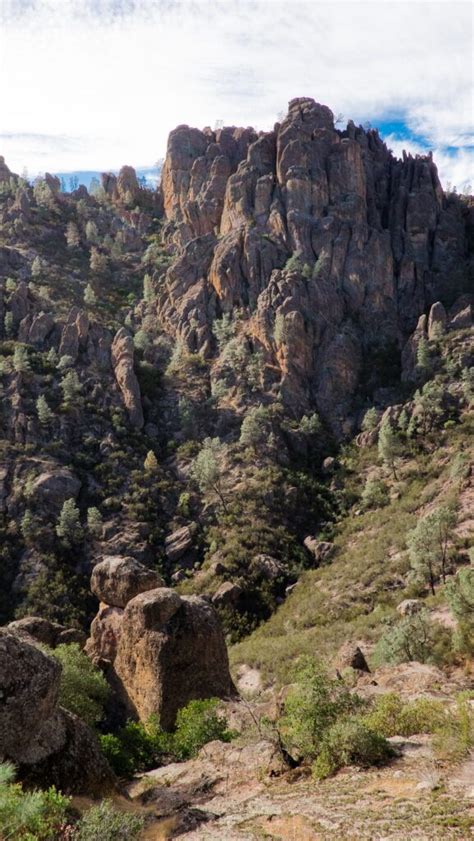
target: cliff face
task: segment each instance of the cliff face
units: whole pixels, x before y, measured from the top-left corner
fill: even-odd
[[[285,120],[268,133],[255,134],[251,129],[195,130],[182,125],[170,134],[161,188],[165,221],[164,237],[178,249],[177,259],[168,271],[156,312],[168,330],[183,339],[191,350],[212,354],[212,321],[239,309],[245,318],[244,332],[253,346],[264,354],[269,383],[279,388],[286,406],[296,413],[315,407],[338,433],[348,428],[347,419],[365,362],[376,348],[400,348],[422,313],[434,300],[453,298],[453,273],[465,260],[465,226],[459,207],[445,198],[431,156],[396,160],[375,131],[365,131],[349,123],[345,131],[335,130],[331,110],[308,99],[294,99]]]
[[[304,542],[332,519],[338,502],[322,463],[337,452],[337,441],[358,431],[363,412],[372,405],[381,413],[400,400],[400,373],[405,391],[418,386],[415,373],[419,345],[439,332],[466,329],[473,320],[466,279],[470,202],[443,193],[431,158],[395,159],[376,133],[349,125],[345,131],[335,130],[331,110],[307,98],[291,101],[287,118],[270,132],[257,134],[252,128],[196,129],[181,125],[171,133],[159,191],[141,189],[131,166],[104,177],[92,196],[82,187],[70,194],[61,193],[56,178],[47,175],[32,186],[11,172],[0,157],[0,527],[1,619],[33,613],[64,624],[86,625],[96,611],[87,594],[90,569],[105,557],[132,558],[160,570],[164,583],[215,594],[220,611],[250,616],[250,625],[271,613],[305,564],[315,561]],[[213,466],[214,480],[196,479],[196,458],[204,450],[202,466]]]

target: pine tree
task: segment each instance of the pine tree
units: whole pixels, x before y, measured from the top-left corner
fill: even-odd
[[[94,537],[99,537],[102,535],[103,527],[103,518],[99,510],[95,507],[90,507],[87,511],[87,525],[89,533]]]
[[[79,232],[77,226],[74,222],[70,221],[67,226],[65,235],[68,248],[77,248],[80,244],[80,237]]]
[[[52,422],[54,418],[54,414],[48,405],[48,404],[44,395],[40,395],[36,402],[36,408],[38,417],[40,424],[45,426]]]
[[[31,367],[27,350],[24,345],[17,345],[15,348],[13,358],[13,367],[15,372],[20,373],[26,373],[31,371]]]
[[[455,509],[451,506],[443,506],[434,510],[419,520],[416,527],[408,534],[407,541],[412,568],[418,577],[429,584],[431,592],[435,594],[435,581],[440,578],[445,582],[447,573],[448,555],[448,546],[456,521]]]
[[[154,292],[152,283],[151,278],[149,274],[145,274],[143,284],[143,297],[145,302],[149,304],[154,300]]]
[[[86,234],[86,238],[89,243],[97,243],[98,236],[98,232],[96,224],[91,220],[89,220],[86,225],[85,232]]]
[[[74,498],[70,498],[65,501],[61,510],[56,528],[57,535],[68,545],[79,542],[83,537],[83,530],[80,523],[80,512],[76,505]]]
[[[144,461],[144,468],[147,472],[151,473],[157,471],[159,466],[158,461],[155,454],[152,450],[149,450],[146,457]]]
[[[416,364],[417,372],[422,376],[428,376],[432,370],[432,365],[430,347],[427,339],[422,335],[417,345]]]
[[[69,408],[73,406],[82,390],[82,387],[77,374],[75,370],[69,370],[62,379],[60,386],[63,392],[63,402],[66,407]]]
[[[12,338],[14,331],[14,326],[13,315],[11,312],[7,312],[4,317],[4,327],[5,333],[8,338]]]
[[[90,269],[94,272],[100,274],[105,272],[107,268],[108,264],[108,259],[106,255],[100,252],[94,245],[91,249],[90,258]]]
[[[224,444],[220,442],[219,438],[208,438],[204,440],[202,448],[194,460],[191,470],[191,477],[197,484],[200,490],[204,493],[214,491],[219,498],[226,512],[227,509],[222,487],[223,467],[223,463],[227,450]]]
[[[32,513],[29,509],[26,509],[20,523],[20,530],[24,540],[28,543],[36,533],[36,523]]]
[[[36,256],[33,261],[31,267],[31,275],[33,278],[37,278],[41,277],[43,270],[41,261],[39,257],[40,256]]]
[[[387,416],[382,422],[379,432],[378,443],[378,450],[379,456],[382,462],[391,469],[395,480],[398,480],[396,469],[396,463],[398,458],[402,452],[402,448],[400,439],[397,433],[392,428],[389,418]]]
[[[94,306],[97,302],[97,296],[93,288],[89,282],[85,287],[84,294],[84,303],[88,306]]]
[[[364,417],[362,421],[361,427],[362,431],[371,431],[375,429],[378,423],[379,417],[379,413],[375,407],[371,407],[365,412]]]

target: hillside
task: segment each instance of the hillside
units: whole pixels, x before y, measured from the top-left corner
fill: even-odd
[[[432,156],[395,158],[376,132],[349,124],[339,131],[328,108],[307,98],[291,100],[287,116],[267,134],[249,128],[195,129],[181,124],[170,135],[159,187],[145,189],[130,166],[102,176],[100,189],[64,192],[51,174],[29,186],[0,159],[0,571],[0,620],[6,637],[27,633],[27,645],[79,642],[108,683],[110,695],[94,725],[103,736],[118,738],[128,717],[147,723],[152,713],[170,733],[187,702],[219,695],[241,741],[207,757],[160,743],[157,783],[134,783],[131,790],[150,824],[150,837],[229,838],[349,837],[355,819],[359,838],[466,837],[469,814],[460,818],[454,797],[469,799],[468,787],[451,782],[466,773],[471,735],[457,753],[436,754],[436,730],[380,731],[380,738],[421,737],[421,765],[406,750],[383,771],[346,772],[317,783],[307,777],[320,748],[295,747],[284,728],[286,700],[307,658],[321,660],[370,705],[379,692],[396,692],[406,700],[428,699],[454,710],[459,693],[472,691],[473,617],[473,537],[472,442],[474,379],[472,249],[474,223],[472,198],[443,193]],[[395,805],[393,827],[352,814],[349,800],[370,785],[370,810],[375,809],[376,780],[419,779],[423,763],[437,763],[442,784],[424,788],[423,816]],[[61,789],[65,771],[46,758],[3,749],[0,726],[0,756],[16,760],[27,785],[45,776]],[[282,802],[280,824],[271,829],[271,804],[260,783],[257,744],[264,741],[274,762],[275,738],[280,751],[273,798]],[[238,782],[228,825],[225,805],[201,802],[197,779],[207,775],[212,793],[228,766]],[[246,785],[232,750],[248,751],[256,806],[239,812]],[[66,793],[89,794],[111,780],[104,765],[98,782],[85,761],[84,780],[72,781]],[[55,688],[41,728],[59,715]],[[440,822],[429,809],[433,790],[440,791]],[[340,819],[321,814],[326,795]],[[317,805],[302,811],[313,785]],[[132,770],[141,771],[154,763],[142,759]],[[9,670],[17,656],[7,650]]]

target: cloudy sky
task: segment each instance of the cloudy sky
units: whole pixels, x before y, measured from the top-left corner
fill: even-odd
[[[363,1],[273,0],[0,0],[0,152],[15,172],[27,167],[29,172],[115,169],[124,163],[147,167],[165,154],[168,131],[182,122],[202,127],[218,122],[270,129],[292,97],[307,95],[330,106],[335,114],[377,127],[395,153],[433,149],[443,181],[465,189],[472,177],[472,6],[470,2]]]

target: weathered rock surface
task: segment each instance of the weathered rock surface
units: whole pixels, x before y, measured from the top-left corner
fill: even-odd
[[[178,709],[192,699],[211,697],[229,697],[235,692],[230,676],[226,647],[220,622],[214,608],[204,599],[197,597],[181,597],[173,590],[161,588],[143,593],[130,601],[125,608],[114,666],[115,671],[122,684],[129,712],[145,721],[151,714],[157,714],[164,729],[173,726]]]
[[[167,273],[166,291],[157,298],[157,313],[171,334],[179,336],[190,348],[208,354],[212,345],[211,323],[218,313],[245,310],[247,320],[244,332],[254,349],[263,353],[269,378],[278,381],[284,402],[302,412],[315,407],[340,435],[351,431],[347,419],[365,364],[376,347],[392,345],[397,354],[416,325],[417,319],[450,290],[450,274],[465,258],[465,227],[460,207],[444,198],[431,155],[395,159],[375,130],[365,131],[349,123],[345,131],[335,130],[330,110],[308,98],[291,100],[287,117],[270,132],[258,136],[250,130],[225,129],[215,132],[179,126],[170,136],[161,185],[167,237],[181,250]],[[412,365],[413,346],[406,352]],[[284,268],[291,255],[292,266]]]
[[[307,536],[304,540],[304,545],[307,550],[313,557],[316,564],[316,566],[329,559],[335,549],[334,544],[327,541],[318,541],[315,537]]]
[[[423,610],[423,604],[421,600],[417,599],[404,599],[401,603],[397,605],[397,611],[400,615],[405,616],[410,616],[415,614]]]
[[[445,332],[446,328],[446,322],[447,320],[446,311],[442,303],[438,301],[431,306],[428,319],[428,338],[431,340],[437,338]]]
[[[100,601],[115,607],[124,608],[129,601],[139,594],[163,586],[162,577],[155,571],[150,569],[131,557],[107,556],[94,567],[91,578],[91,589]]]
[[[123,400],[128,412],[131,424],[138,429],[142,429],[144,421],[139,384],[134,369],[134,351],[132,338],[125,328],[120,328],[113,341],[111,349],[111,356],[114,373],[122,394]]]
[[[103,794],[115,787],[114,777],[100,750],[96,737],[92,730],[75,716],[58,706],[58,699],[61,668],[60,664],[16,632],[4,628],[0,630],[0,696],[2,700],[0,707],[0,758],[18,764],[20,778],[32,784],[55,785],[66,793]]]
[[[50,470],[46,469],[36,478],[33,484],[33,491],[36,498],[45,509],[52,511],[58,510],[63,504],[66,499],[75,498],[79,492],[81,485],[80,480],[67,468],[54,468],[53,466]]]
[[[193,523],[192,525],[184,526],[167,536],[165,540],[165,550],[168,561],[174,565],[179,561],[183,566],[191,566],[194,562],[196,558],[196,554],[193,550],[194,539],[196,531],[196,527]]]
[[[370,673],[370,669],[368,665],[364,654],[358,644],[349,641],[342,646],[339,650],[335,661],[335,665],[338,670],[349,668],[359,671]]]
[[[86,635],[82,631],[72,628],[68,628],[60,624],[40,617],[28,616],[23,618],[9,623],[8,628],[18,635],[25,635],[54,649],[58,645],[76,643],[82,647],[84,646],[86,639]]]
[[[91,623],[90,636],[85,645],[85,651],[92,660],[97,661],[104,659],[113,663],[115,659],[122,626],[124,612],[123,608],[110,606],[106,604],[101,604],[98,612]]]

